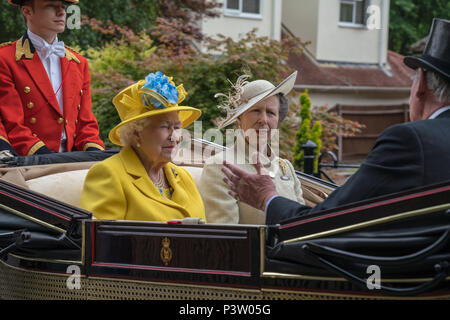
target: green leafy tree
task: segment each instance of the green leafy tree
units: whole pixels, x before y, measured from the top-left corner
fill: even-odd
[[[284,154],[286,158],[292,161],[294,166],[299,169],[303,168],[303,151],[300,147],[309,140],[313,141],[317,146],[315,153],[314,171],[318,172],[319,159],[321,152],[325,150],[336,152],[338,149],[337,140],[339,136],[354,136],[359,133],[365,126],[357,122],[346,119],[340,116],[335,112],[329,112],[327,106],[313,106],[308,94],[307,90],[300,95],[299,104],[292,104],[290,107],[290,114],[281,129],[283,140],[283,144],[288,151],[284,150],[279,154]],[[291,154],[292,149],[294,151],[292,157]],[[298,121],[299,117],[302,121]]]
[[[10,5],[7,1],[0,1],[0,43],[17,40],[23,35],[26,27],[22,16],[19,9]]]
[[[410,46],[421,39],[427,36],[430,30],[433,18],[450,19],[450,1],[446,0],[391,0],[390,5],[389,30],[389,48],[394,51],[398,52],[405,55],[410,53]]]
[[[113,40],[139,33],[144,30],[148,32],[159,32],[160,26],[165,30],[164,26],[174,23],[183,26],[183,35],[177,35],[178,40],[188,42],[192,39],[202,39],[202,34],[196,23],[200,17],[218,17],[218,12],[214,10],[222,6],[215,0],[97,0],[93,1],[81,0],[78,5],[81,13],[81,29],[67,29],[60,35],[60,39],[70,46],[75,46],[85,49],[92,47],[100,47]],[[20,9],[8,4],[6,0],[1,0],[0,5],[0,43],[17,40],[24,32],[26,28]],[[68,12],[68,18],[73,14]],[[169,38],[169,33],[163,40]]]
[[[315,156],[314,167],[315,172],[318,172],[318,160],[322,146],[321,136],[322,134],[322,127],[319,121],[312,121],[311,106],[311,101],[308,95],[308,91],[306,89],[300,96],[300,106],[299,115],[301,119],[300,129],[296,132],[295,136],[296,142],[294,149],[293,165],[297,168],[304,168],[304,152],[302,146],[309,140],[313,141],[317,146],[316,150],[314,152]],[[310,127],[313,122],[312,128]]]
[[[317,146],[317,147],[314,151],[315,158],[314,163],[314,172],[319,172],[319,160],[322,149],[322,138],[321,140],[322,132],[322,125],[319,121],[315,121],[311,131],[311,139]]]
[[[151,28],[155,22],[158,9],[155,5],[154,0],[144,0],[140,1],[130,0],[105,0],[87,1],[83,0],[78,3],[82,17],[81,29],[71,29],[66,28],[65,32],[61,34],[59,38],[69,45],[83,48],[92,47],[97,47],[103,45],[109,41],[115,36],[106,29],[94,28],[105,22],[111,22],[110,25],[115,25],[125,29],[133,30],[136,33],[142,30]],[[13,41],[18,39],[26,30],[26,26],[19,7],[15,7],[8,4],[7,1],[0,1],[0,19],[1,23],[0,36],[0,42]],[[71,16],[68,12],[67,18]]]
[[[90,68],[93,81],[93,110],[99,122],[102,138],[108,143],[107,135],[109,131],[118,121],[115,109],[111,101],[114,96],[127,85],[142,79],[150,72],[161,71],[166,74],[172,76],[177,84],[183,83],[188,93],[183,105],[193,106],[202,110],[202,125],[203,131],[217,127],[217,121],[225,115],[217,107],[220,101],[213,96],[217,93],[230,91],[230,85],[228,79],[233,82],[243,73],[251,74],[252,79],[262,78],[269,80],[274,83],[278,83],[293,70],[285,63],[290,52],[297,51],[293,40],[276,41],[255,36],[257,31],[253,30],[237,41],[232,40],[221,36],[217,39],[207,39],[205,43],[214,53],[201,53],[190,49],[184,50],[182,54],[174,55],[163,43],[151,40],[146,33],[142,33],[135,37],[114,42],[101,49],[90,49],[83,52],[90,57]]]

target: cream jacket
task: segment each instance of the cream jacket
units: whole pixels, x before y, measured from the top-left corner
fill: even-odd
[[[246,204],[237,200],[228,194],[229,188],[223,180],[224,176],[221,170],[223,161],[225,157],[228,162],[236,164],[245,171],[252,173],[256,173],[256,169],[249,161],[248,149],[240,151],[236,143],[232,148],[213,156],[206,161],[202,173],[199,185],[199,190],[205,206],[206,218],[208,223],[241,224],[256,224],[261,225],[265,224],[265,213]],[[274,156],[272,159],[263,159],[267,162],[264,166],[269,172],[279,195],[298,202],[304,205],[304,200],[302,194],[301,184],[295,173],[293,166],[289,161]]]

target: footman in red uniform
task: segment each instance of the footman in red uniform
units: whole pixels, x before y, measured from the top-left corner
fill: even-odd
[[[66,14],[65,10],[67,3],[76,4],[78,0],[61,1],[57,0],[7,0],[12,5],[20,6],[28,28],[24,35],[16,41],[0,45],[0,121],[0,149],[8,149],[8,144],[20,155],[42,154],[55,152],[103,150],[104,146],[99,136],[98,124],[91,110],[90,77],[87,60],[58,40],[57,35],[65,30]]]

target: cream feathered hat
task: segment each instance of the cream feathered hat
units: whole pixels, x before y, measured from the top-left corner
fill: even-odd
[[[237,79],[236,84],[232,84],[232,90],[227,95],[222,93],[217,93],[214,97],[225,97],[226,99],[223,104],[217,107],[227,112],[226,118],[219,124],[219,130],[235,122],[238,117],[253,106],[264,99],[282,93],[286,95],[291,91],[294,86],[297,75],[297,71],[295,71],[277,86],[275,86],[270,82],[266,80],[257,80],[250,82],[245,80],[250,76],[246,75],[242,75]]]

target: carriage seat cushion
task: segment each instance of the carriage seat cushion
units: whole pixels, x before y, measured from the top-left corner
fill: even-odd
[[[27,186],[32,190],[43,194],[50,197],[74,206],[79,207],[80,204],[81,194],[84,182],[88,169],[82,169],[84,170],[79,170],[57,173],[44,176],[29,180],[26,181]],[[199,167],[183,166],[192,176],[198,187],[202,171],[202,168]]]
[[[79,207],[80,203],[81,194],[84,182],[88,169],[80,170],[57,173],[44,176],[26,181],[28,187],[32,190],[43,194],[47,196],[77,207]]]

